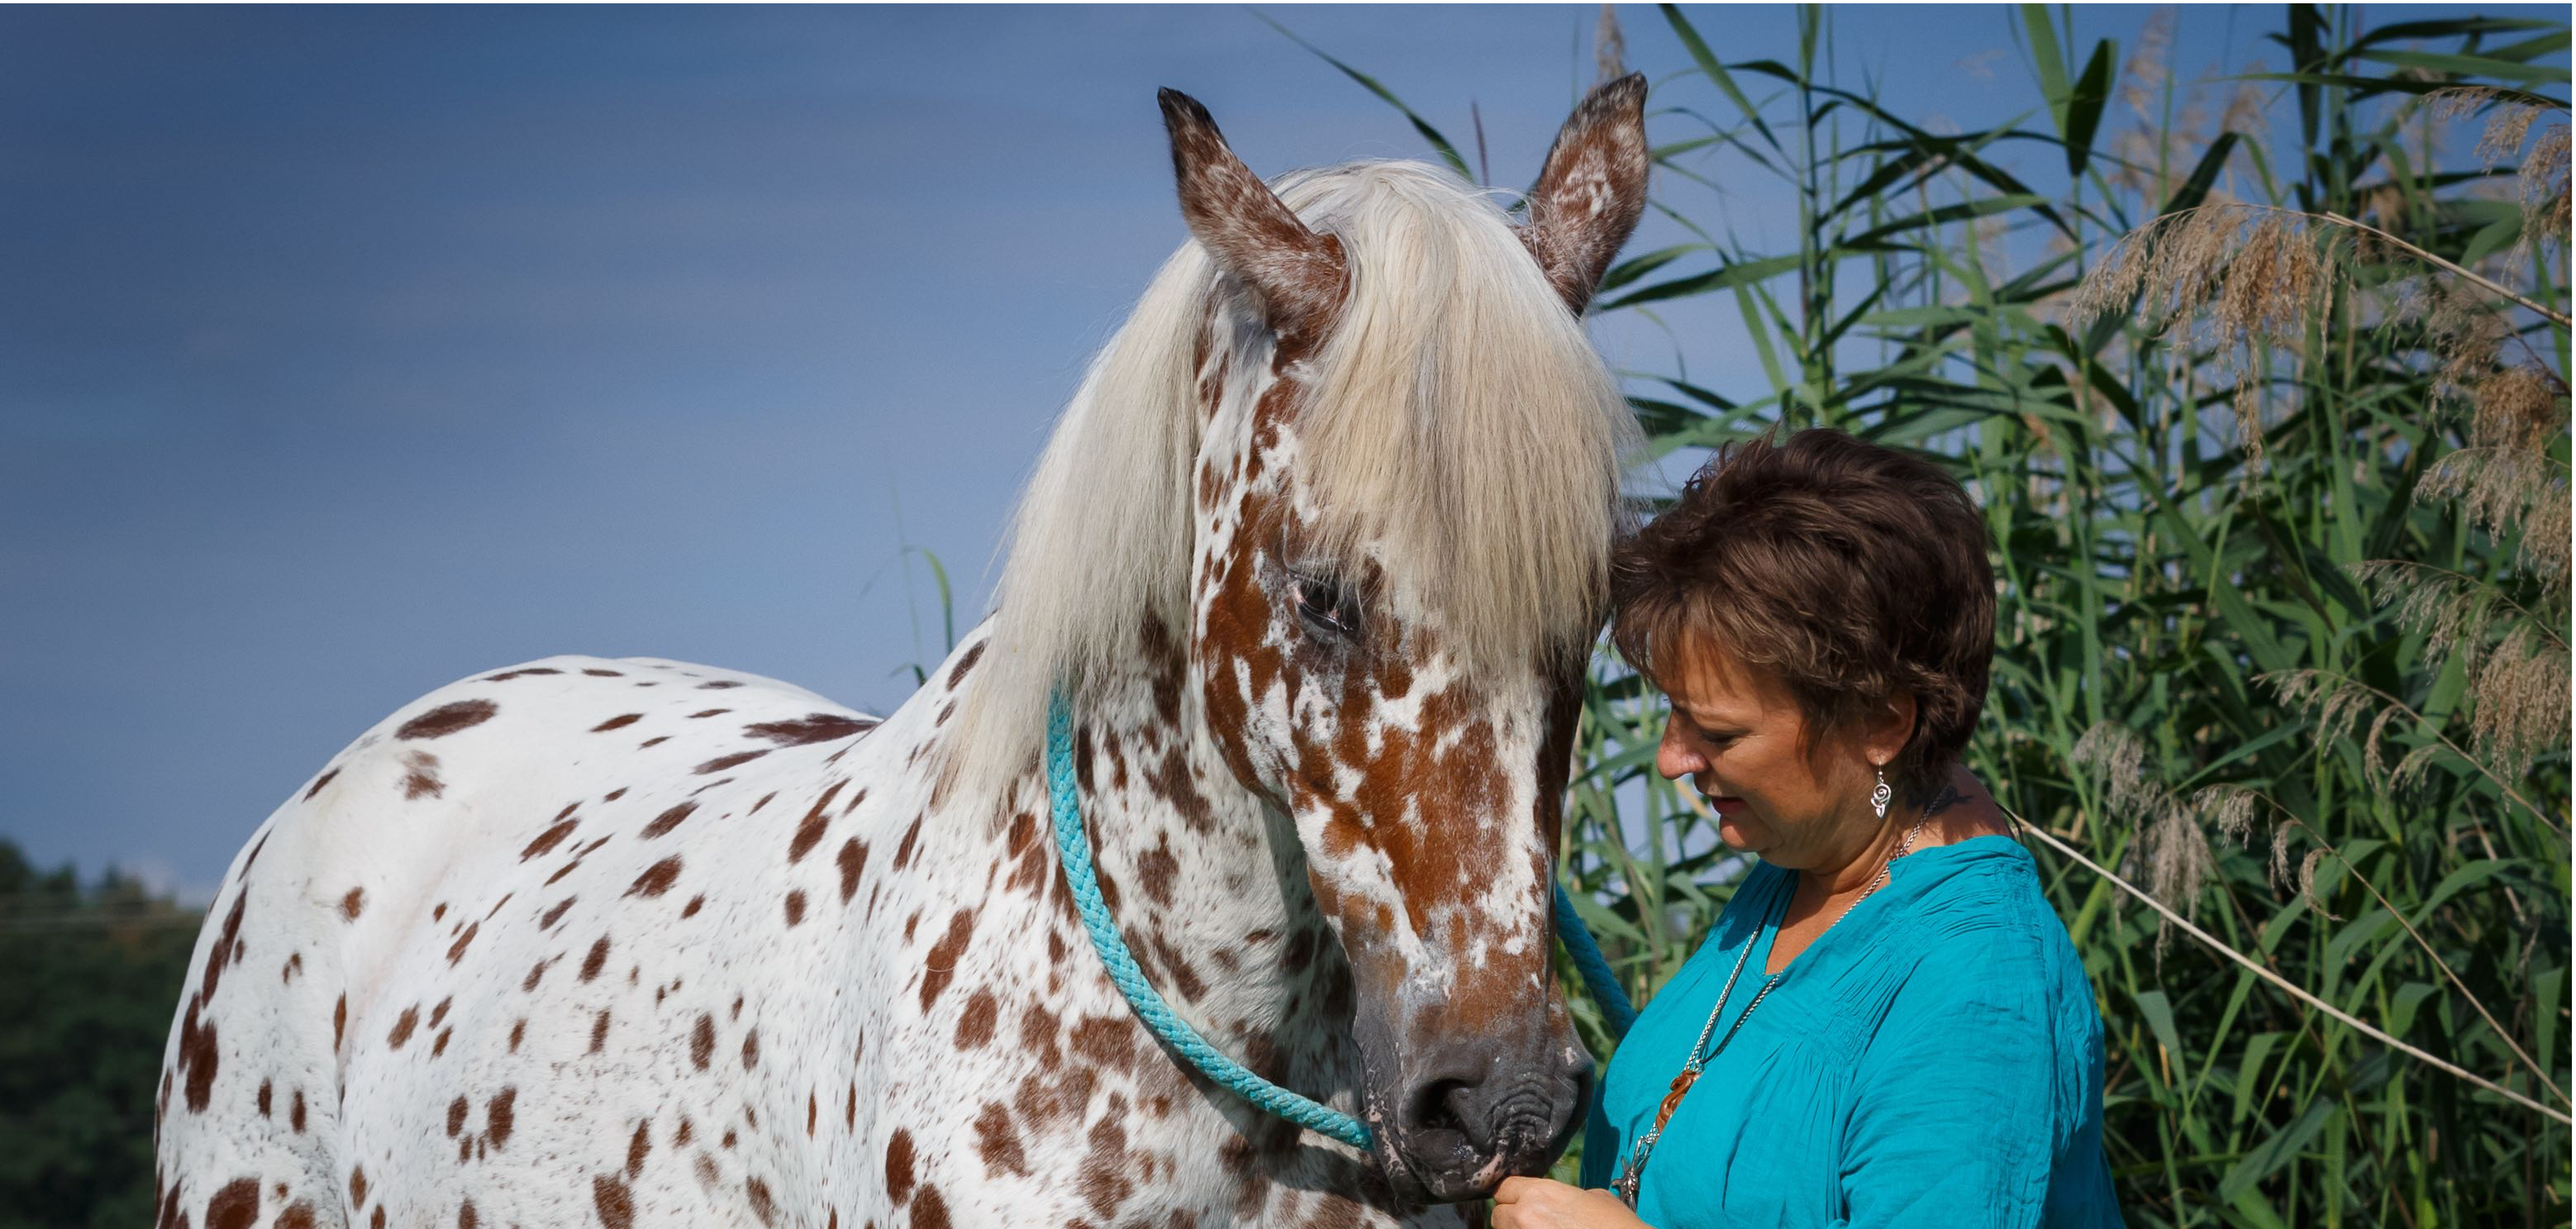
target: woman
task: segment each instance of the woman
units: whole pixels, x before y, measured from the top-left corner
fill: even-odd
[[[1961,486],[1927,462],[1832,431],[1812,430],[1729,449],[1691,479],[1676,506],[1623,546],[1615,563],[1614,643],[1672,702],[1656,767],[1704,794],[1728,846],[1759,858],[1702,946],[1643,1012],[1606,1072],[1584,1141],[1583,1188],[1515,1177],[1496,1193],[1495,1229],[1695,1229],[1702,1226],[2087,1226],[2119,1224],[2100,1145],[2102,1028],[2081,964],[1998,809],[1956,761],[1983,705],[1993,638],[1994,596],[1983,520]]]

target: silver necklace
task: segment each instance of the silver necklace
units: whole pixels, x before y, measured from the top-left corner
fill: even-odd
[[[1733,966],[1680,1074],[1674,1079],[1660,1105],[1652,1127],[1638,1139],[1619,1177],[1612,1184],[1612,1189],[1631,1210],[1636,1208],[1642,1171],[1654,1147],[1681,1102],[1705,1066],[1723,1050],[1772,990],[1785,978],[1788,968],[1769,975],[1744,1009],[1712,1048],[1709,1043],[1755,942],[1749,937]],[[1890,879],[1893,860],[1907,854],[1931,815],[1950,799],[1946,797],[1927,807],[1902,842],[1863,892],[1854,898],[1824,929],[1828,931]]]

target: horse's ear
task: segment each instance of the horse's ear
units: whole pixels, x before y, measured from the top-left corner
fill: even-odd
[[[1518,231],[1567,305],[1579,314],[1589,302],[1615,255],[1630,236],[1644,210],[1650,157],[1643,126],[1645,76],[1636,73],[1596,86],[1564,124],[1549,151],[1540,176],[1528,199],[1528,220]]]
[[[1345,253],[1337,238],[1311,231],[1228,147],[1208,112],[1195,99],[1170,89],[1161,89],[1159,97],[1170,139],[1180,204],[1187,226],[1220,266],[1251,287],[1258,296],[1267,322],[1282,336],[1319,337],[1335,316],[1349,281]]]

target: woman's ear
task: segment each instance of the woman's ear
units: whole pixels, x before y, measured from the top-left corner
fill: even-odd
[[[1913,737],[1918,713],[1915,697],[1909,692],[1900,691],[1891,695],[1868,722],[1863,731],[1862,738],[1864,751],[1873,764],[1883,766],[1892,762]]]

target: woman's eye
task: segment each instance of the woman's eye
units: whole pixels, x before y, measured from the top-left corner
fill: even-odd
[[[1292,578],[1292,594],[1300,616],[1314,626],[1344,636],[1356,634],[1357,611],[1337,585],[1330,582],[1302,576]]]

